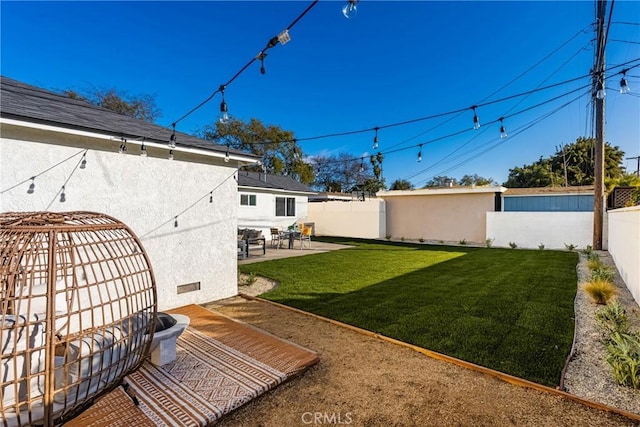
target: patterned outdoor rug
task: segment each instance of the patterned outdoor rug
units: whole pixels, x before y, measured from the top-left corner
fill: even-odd
[[[83,422],[91,418],[95,427],[112,425],[106,417],[101,420],[104,413],[119,413],[123,420],[125,415],[146,418],[153,426],[208,426],[226,414],[273,388],[319,361],[315,353],[288,341],[281,339],[252,326],[195,305],[191,305],[171,311],[187,315],[191,318],[190,326],[178,338],[176,351],[177,357],[175,361],[160,367],[147,362],[139,369],[125,378],[125,383],[129,385],[127,392],[136,398],[138,405],[123,405],[127,401],[123,396],[116,410],[111,403],[110,396],[117,392],[123,394],[119,389],[107,395],[77,418],[84,417]]]
[[[129,384],[140,402],[139,408],[158,426],[178,426],[205,425],[217,419],[284,381],[287,375],[218,342],[197,331],[188,329],[179,338],[177,350],[177,360],[161,367],[147,363],[140,369],[127,377],[125,381]]]

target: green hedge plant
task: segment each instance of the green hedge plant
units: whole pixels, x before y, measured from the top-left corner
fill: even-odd
[[[611,366],[617,382],[621,385],[628,386],[636,389],[640,389],[640,340],[638,335],[615,332],[611,336],[607,349],[607,361]]]
[[[625,311],[619,302],[615,301],[596,311],[595,315],[596,321],[601,330],[608,336],[614,333],[629,333],[628,317]]]

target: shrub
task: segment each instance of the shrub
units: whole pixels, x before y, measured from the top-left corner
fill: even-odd
[[[420,237],[419,240],[419,242],[424,243],[425,239],[422,237]]]
[[[401,241],[404,242],[405,241],[405,237],[403,237],[405,236],[401,237]]]
[[[466,239],[464,238],[460,240],[459,243],[461,245],[466,245],[467,243]]]
[[[619,384],[631,387],[635,389],[640,389],[640,338],[636,335],[627,334],[615,332],[611,336],[610,341],[607,347],[607,362],[612,366],[614,375]]]
[[[594,302],[598,304],[607,304],[615,294],[616,290],[612,283],[608,281],[604,280],[592,280],[584,285],[584,289]]]
[[[491,248],[494,241],[495,240],[491,238],[487,238],[485,242],[487,248]]]
[[[573,244],[566,244],[565,242],[564,246],[565,245],[566,250],[571,251],[575,250],[577,247],[577,245]]]
[[[613,282],[615,276],[615,272],[612,268],[605,266],[601,266],[591,271],[591,280],[600,280],[604,281]]]
[[[392,236],[391,235],[387,235],[384,237],[388,240],[390,240]]]
[[[596,311],[595,316],[598,326],[608,335],[615,333],[626,333],[629,331],[628,326],[628,318],[623,308],[618,301],[608,304],[603,308]]]
[[[513,249],[517,248],[517,244],[514,242],[509,242],[509,246]]]
[[[439,240],[440,245],[441,244],[444,244],[444,240]]]
[[[540,250],[544,250],[545,249],[545,245],[542,243],[541,242],[538,246],[539,251]]]
[[[604,267],[604,265],[600,258],[596,255],[596,257],[590,258],[588,260],[588,269],[592,271],[599,268]]]
[[[582,252],[585,256],[590,257],[591,254],[593,254],[593,249],[591,245],[586,245],[586,246],[582,251]]]

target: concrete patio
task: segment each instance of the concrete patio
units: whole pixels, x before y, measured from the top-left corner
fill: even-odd
[[[294,241],[293,249],[289,249],[285,246],[281,248],[272,247],[269,240],[267,238],[266,247],[266,254],[264,255],[260,252],[254,251],[250,251],[248,259],[238,260],[238,265],[248,264],[276,259],[308,255],[348,248],[349,246],[345,245],[335,244],[311,240],[311,247],[308,246],[308,242],[305,242],[303,248],[300,250],[300,241],[298,240]]]

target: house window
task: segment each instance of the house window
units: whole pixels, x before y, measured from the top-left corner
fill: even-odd
[[[240,197],[240,205],[243,206],[256,206],[256,195],[254,194],[241,194]]]
[[[290,217],[295,216],[295,197],[276,197],[276,216],[285,216]]]

